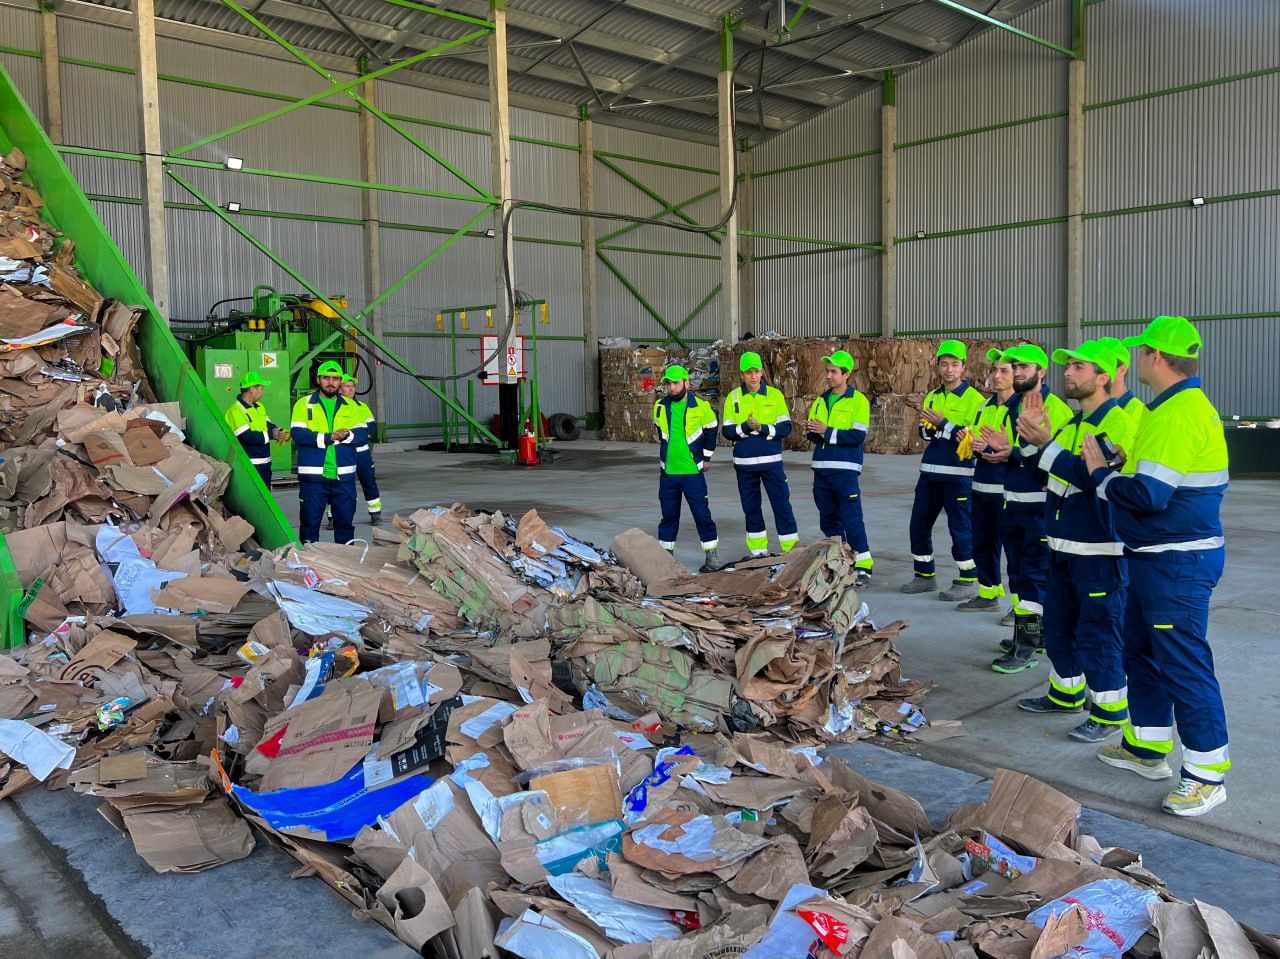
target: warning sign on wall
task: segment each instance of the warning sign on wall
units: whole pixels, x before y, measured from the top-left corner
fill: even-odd
[[[503,351],[499,351],[499,338],[495,335],[483,335],[482,340],[482,355],[486,360],[483,381],[484,385],[497,385],[501,383],[502,372],[515,379],[524,379],[526,374],[524,363],[524,337],[519,335],[514,338],[514,342]]]
[[[233,364],[214,364],[214,379],[234,379]]]
[[[263,352],[261,355],[261,368],[265,369],[277,367],[277,354],[274,352]]]

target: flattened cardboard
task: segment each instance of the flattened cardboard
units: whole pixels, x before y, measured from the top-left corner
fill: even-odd
[[[1031,777],[1001,768],[996,774],[983,814],[982,826],[990,832],[1017,843],[1037,856],[1052,843],[1059,842],[1069,846],[1073,844],[1081,808],[1079,803],[1057,790]]]
[[[292,787],[321,785],[337,781],[362,759],[372,743],[375,724],[383,692],[364,679],[355,677],[327,685],[322,695],[273,717],[264,729],[264,741],[268,741],[280,731],[285,730],[278,754],[271,761],[259,787],[261,793]]]
[[[543,790],[548,793],[561,823],[586,825],[621,818],[622,800],[616,767],[612,764],[596,764],[533,778],[528,786],[532,790]]]

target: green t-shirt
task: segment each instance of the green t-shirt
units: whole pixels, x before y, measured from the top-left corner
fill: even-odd
[[[685,425],[687,401],[673,402],[670,407],[669,439],[667,449],[666,466],[665,473],[676,475],[685,475],[697,473],[698,469],[690,450],[686,439],[687,433]]]
[[[326,449],[323,471],[323,477],[335,480],[338,476],[336,461],[336,447],[331,444]],[[321,396],[320,401],[327,417],[330,433],[334,432],[334,427],[336,411],[336,397],[331,399]]]

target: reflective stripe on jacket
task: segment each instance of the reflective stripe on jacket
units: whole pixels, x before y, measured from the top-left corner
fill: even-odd
[[[1199,378],[1190,378],[1169,388],[1156,398],[1137,424],[1135,435],[1120,474],[1095,470],[1100,495],[1113,505],[1117,533],[1127,549],[1138,552],[1211,549],[1224,545],[1220,513],[1222,499],[1228,484],[1228,453],[1220,416],[1201,389]]]
[[[973,426],[973,449],[976,456],[972,492],[1003,495],[1005,478],[1008,466],[1007,462],[994,463],[986,461],[977,453],[985,447],[980,438],[980,430],[983,425],[1002,433],[1012,444],[1012,427],[1009,420],[1009,408],[993,394],[981,407]]]
[[[365,420],[355,404],[349,403],[340,395],[335,398],[335,410],[332,431],[319,394],[319,390],[298,399],[293,408],[291,423],[291,436],[297,450],[298,476],[323,477],[326,451],[332,445],[335,449],[338,478],[354,477],[356,466],[356,447],[367,443]],[[334,443],[331,439],[332,432],[347,428],[351,433],[345,440]]]
[[[271,464],[270,436],[276,427],[269,421],[265,407],[260,402],[249,406],[238,397],[224,413],[224,419],[245,450],[251,462],[257,465]]]
[[[1111,506],[1096,495],[1097,482],[1089,472],[1080,453],[1084,436],[1104,433],[1112,445],[1129,449],[1135,425],[1115,399],[1109,399],[1086,417],[1078,412],[1037,455],[1028,459],[1047,480],[1046,533],[1050,550],[1077,555],[1122,555],[1124,549],[1116,536]]]
[[[815,470],[845,470],[861,473],[864,452],[863,448],[869,426],[869,400],[850,385],[842,395],[835,397],[830,389],[816,399],[810,409],[809,418],[826,424],[826,429],[821,433],[807,432],[807,437],[815,444],[810,467]]]
[[[768,469],[772,464],[782,462],[783,439],[790,435],[792,426],[785,398],[781,391],[762,383],[759,392],[753,393],[743,387],[733,390],[726,399],[721,420],[721,434],[734,444],[732,456],[736,467],[759,470]],[[759,434],[747,434],[746,421],[753,416],[763,429]]]
[[[1017,432],[1017,419],[1020,414],[1023,394],[1015,392],[1008,401],[1010,428],[1013,438],[1012,450],[1005,478],[1005,509],[1012,512],[1042,512],[1047,498],[1043,482],[1032,464],[1025,464],[1022,449],[1024,444]],[[1041,397],[1051,433],[1055,433],[1074,417],[1074,411],[1061,399],[1055,395],[1046,386],[1041,388]],[[1031,448],[1031,456],[1039,452],[1035,448]]]
[[[920,433],[927,443],[923,454],[920,468],[921,472],[940,480],[963,479],[971,478],[974,472],[973,459],[962,461],[957,457],[960,430],[973,425],[986,398],[966,381],[962,381],[953,391],[940,386],[926,395],[923,404],[924,409],[941,413],[947,420],[940,429],[922,422]]]
[[[718,440],[718,422],[712,405],[690,392],[686,394],[685,439],[695,463],[700,467],[703,462],[711,459]],[[654,407],[654,422],[658,429],[660,438],[659,460],[664,472],[666,468],[667,450],[670,428],[670,409],[672,401],[668,395],[656,400]]]

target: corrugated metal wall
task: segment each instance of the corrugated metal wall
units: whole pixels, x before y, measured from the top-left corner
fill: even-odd
[[[182,168],[179,172],[214,203],[240,202],[245,210],[284,215],[244,216],[242,223],[303,275],[359,307],[410,272],[482,208],[474,202],[381,192],[382,275],[379,290],[364,289],[360,192],[354,188],[239,174],[219,169]],[[322,88],[319,77],[286,57],[261,56],[160,37],[159,72],[195,82],[161,81],[164,147],[172,150],[285,105],[282,97],[308,96]],[[583,389],[580,223],[574,216],[524,210],[515,215],[515,278],[520,291],[549,302],[548,323],[539,325],[540,402],[545,411],[581,414],[589,408]],[[390,344],[421,372],[443,374],[475,365],[486,318],[472,314],[461,337],[440,336],[435,317],[443,308],[489,304],[497,298],[493,240],[483,235],[490,222],[485,221],[407,281],[380,309]],[[132,39],[127,30],[66,18],[60,20],[60,55],[114,68],[62,64],[65,143],[135,154],[139,146]],[[174,317],[199,318],[217,299],[246,294],[259,282],[292,292],[297,283],[205,210],[175,182],[166,187]],[[189,152],[189,158],[219,162],[236,155],[254,168],[359,180],[359,118],[348,98],[337,96]],[[706,237],[645,226],[618,238],[606,255],[671,326],[680,326],[718,284],[718,246]],[[483,189],[490,184],[489,107],[485,102],[379,80],[377,105]],[[511,118],[515,195],[568,207],[579,206],[578,129],[573,119],[515,109]],[[617,155],[606,159],[668,202],[678,202],[717,186],[715,148],[596,125],[596,149]],[[130,261],[143,266],[141,167],[136,161],[72,155],[66,159]],[[387,126],[378,125],[379,182],[469,195],[471,188]],[[598,263],[601,335],[628,335],[640,341],[662,341],[668,335],[604,264]],[[387,373],[390,424],[438,423],[443,404],[412,380]],[[597,209],[650,216],[663,206],[603,164],[596,165]],[[39,16],[33,12],[0,6],[0,32],[7,47],[38,54],[41,41]],[[42,75],[38,55],[0,54],[32,106],[42,111]],[[718,334],[719,305],[711,302],[688,322],[681,336],[711,340]],[[715,195],[684,208],[696,221],[713,224],[720,212]],[[473,384],[477,415],[485,419],[496,409],[496,390]],[[281,95],[273,98],[219,88],[224,84]],[[626,225],[599,221],[599,236]],[[401,438],[435,430],[416,428],[392,432]],[[529,317],[522,317],[520,332],[529,338]],[[671,169],[673,162],[710,171]],[[456,391],[466,401],[466,381]]]
[[[1153,314],[1176,313],[1197,317],[1205,342],[1204,385],[1226,415],[1280,413],[1280,378],[1273,373],[1280,328],[1280,250],[1272,228],[1280,209],[1280,174],[1272,146],[1280,134],[1280,4],[1265,0],[1210,5],[1194,0],[1105,0],[1087,9],[1085,334],[1131,335]],[[1056,347],[1064,339],[1067,63],[1064,57],[1004,31],[988,31],[898,78],[898,329],[904,334],[974,329],[1012,336],[1021,330]],[[828,253],[757,263],[757,308],[768,326],[788,334],[877,330],[879,254]],[[756,188],[759,229],[792,235],[872,242],[879,240],[879,155],[760,176]],[[879,147],[879,89],[766,143],[755,155],[757,172],[802,165]],[[1016,26],[1060,44],[1071,44],[1068,0],[1049,0],[1015,20]],[[802,248],[773,242],[761,255]],[[848,327],[834,327],[827,318],[844,310]],[[1207,197],[1206,206],[1191,207],[1192,196]]]

